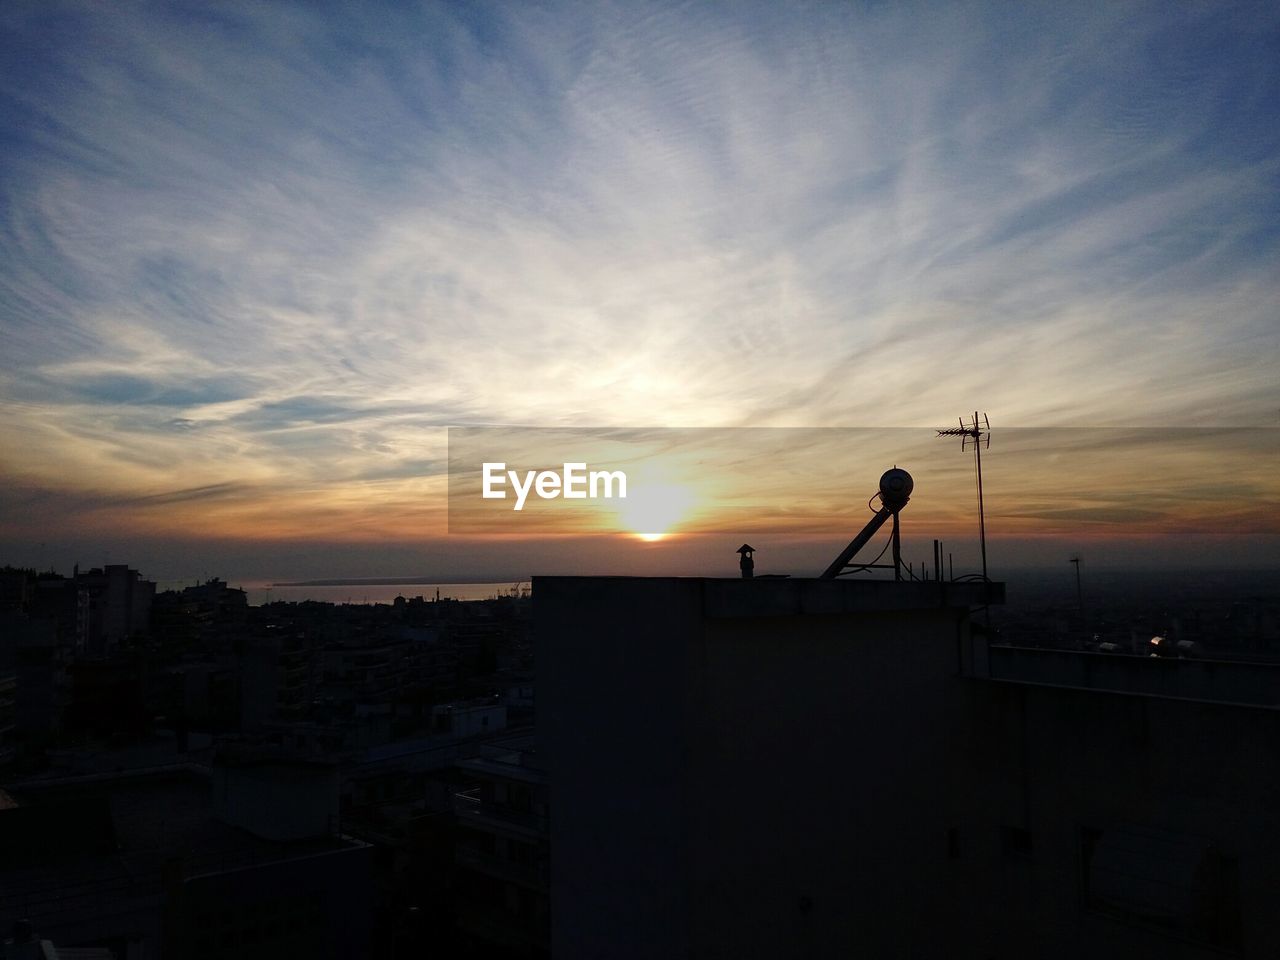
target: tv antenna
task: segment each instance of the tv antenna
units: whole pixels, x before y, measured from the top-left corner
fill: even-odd
[[[902,568],[900,544],[899,513],[909,500],[914,484],[909,472],[895,467],[884,473],[880,479],[878,492],[872,496],[870,503],[879,498],[881,505],[863,529],[821,575],[821,579],[833,579],[844,574],[872,568],[893,568],[895,580],[902,580]],[[893,563],[889,564],[878,563],[879,557],[871,563],[853,564],[851,560],[891,516],[893,520],[891,539]]]
[[[1080,569],[1080,564],[1082,559],[1078,554],[1074,554],[1068,561],[1075,566],[1075,574],[1077,590],[1077,605],[1078,609],[1083,609],[1082,593]]]
[[[962,440],[962,452],[972,443],[975,456],[982,570],[983,581],[988,580],[987,558],[985,542],[985,522],[981,465],[981,451],[984,445],[989,449],[990,437],[990,425],[986,413],[982,414],[981,425],[979,421],[979,413],[974,411],[971,423],[967,425],[961,417],[958,428],[939,429],[936,436],[943,437],[961,436]]]

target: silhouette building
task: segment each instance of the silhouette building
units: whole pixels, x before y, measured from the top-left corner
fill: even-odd
[[[101,774],[40,778],[8,784],[0,810],[0,925],[28,924],[60,947],[109,949],[118,960],[145,960],[157,957],[349,957],[365,955],[370,932],[370,846],[343,834],[338,827],[338,773],[334,765],[228,750],[209,767],[189,762]]]
[[[1002,598],[1002,584],[839,580],[740,580],[545,577],[534,580],[539,649],[538,749],[548,775],[552,955],[558,958],[798,957],[1272,957],[1280,954],[1274,904],[1280,885],[1276,798],[1280,793],[1280,676],[1273,665],[1213,663],[994,646],[969,611]]]
[[[548,956],[550,920],[549,905],[547,778],[535,753],[517,750],[495,751],[459,763],[460,772],[472,786],[454,796],[454,809],[457,819],[455,894],[458,924],[465,939],[480,949],[498,950],[511,957],[539,958]]]
[[[148,629],[151,606],[155,591],[155,583],[141,578],[138,572],[125,565],[107,565],[85,572],[76,572],[74,579],[77,592],[77,652],[94,656],[109,655],[124,640],[134,633],[145,633]]]

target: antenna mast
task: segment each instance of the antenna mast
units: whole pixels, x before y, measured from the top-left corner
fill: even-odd
[[[972,442],[975,456],[979,513],[980,543],[983,580],[988,581],[987,555],[985,541],[985,519],[981,462],[981,450],[984,445],[989,449],[990,437],[990,425],[986,413],[981,414],[981,425],[979,419],[979,413],[975,411],[972,417],[972,422],[968,425],[959,417],[959,427],[937,430],[937,436],[942,437],[960,436],[962,440],[962,451],[967,450],[967,444]]]

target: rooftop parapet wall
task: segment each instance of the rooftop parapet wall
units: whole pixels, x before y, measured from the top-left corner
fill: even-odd
[[[1280,709],[1280,664],[1269,663],[1163,658],[991,645],[987,650],[987,670],[973,672],[985,679],[1117,693]]]
[[[558,594],[568,590],[609,590],[612,595],[623,595],[631,583],[636,596],[652,591],[655,580],[683,591],[700,589],[703,616],[714,619],[771,616],[817,615],[949,608],[965,609],[986,603],[1003,604],[1006,586],[1000,582],[897,581],[860,579],[768,578],[746,579],[589,577],[534,577],[534,594],[541,583],[554,588]]]
[[[714,618],[835,614],[947,608],[967,608],[985,603],[1000,604],[1004,601],[1004,583],[928,581],[924,582],[879,580],[786,578],[782,579],[724,579],[703,581],[704,615]]]

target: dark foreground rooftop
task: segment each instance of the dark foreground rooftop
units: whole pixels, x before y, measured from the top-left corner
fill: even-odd
[[[579,591],[585,594],[607,589],[611,595],[621,597],[629,593],[651,595],[663,585],[672,591],[700,590],[704,616],[712,618],[812,615],[970,607],[1004,603],[1005,584],[997,582],[969,581],[902,581],[859,579],[776,578],[766,577],[750,579],[603,577],[533,577],[535,599],[540,587],[549,587],[562,597]]]

